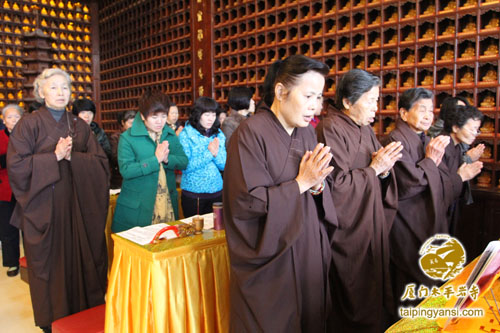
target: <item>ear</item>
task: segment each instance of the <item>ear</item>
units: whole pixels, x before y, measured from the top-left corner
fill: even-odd
[[[352,106],[351,104],[347,98],[343,98],[342,102],[345,110],[347,110]]]
[[[456,125],[453,125],[452,127],[452,131],[453,133],[457,133],[458,132],[460,128]]]
[[[140,116],[143,121],[144,123],[146,119],[145,118],[141,112],[140,115]]]
[[[407,116],[408,111],[406,109],[402,108],[399,109],[399,114],[401,119],[406,122],[408,117]]]
[[[285,86],[281,83],[278,82],[275,86],[275,98],[281,102],[282,101],[283,101],[288,93],[288,91]]]
[[[40,86],[38,89],[38,95],[43,99],[46,97],[44,96],[42,87]]]

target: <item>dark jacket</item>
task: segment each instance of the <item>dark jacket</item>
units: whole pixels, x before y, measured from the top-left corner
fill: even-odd
[[[100,128],[96,122],[92,122],[90,125],[91,128],[96,137],[99,144],[107,155],[107,156],[109,160],[111,156],[111,147],[108,139],[105,132],[102,128]]]

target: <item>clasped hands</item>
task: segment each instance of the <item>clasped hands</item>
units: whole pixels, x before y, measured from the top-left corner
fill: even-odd
[[[159,144],[158,144],[156,148],[155,155],[159,163],[163,163],[162,162],[166,164],[168,163],[169,147],[169,143],[168,141],[164,141]]]
[[[55,153],[57,161],[62,161],[60,160],[65,159],[69,161],[71,160],[72,142],[72,137],[68,136],[65,138],[60,137],[55,149],[54,153]]]
[[[319,142],[313,151],[307,151],[303,156],[299,166],[299,171],[297,177],[294,179],[297,181],[299,188],[301,194],[310,189],[314,190],[318,190],[325,179],[333,170],[333,166],[329,166],[332,156],[330,152],[330,148]]]
[[[402,156],[401,152],[403,149],[402,143],[398,141],[396,142],[390,142],[386,147],[382,147],[377,151],[372,153],[372,160],[370,164],[370,167],[375,170],[377,176],[381,174],[387,174],[394,165]]]

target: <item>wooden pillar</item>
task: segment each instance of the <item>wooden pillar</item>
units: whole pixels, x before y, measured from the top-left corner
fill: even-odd
[[[192,28],[191,32],[192,36],[193,82],[193,92],[194,100],[201,96],[213,97],[213,53],[212,49],[213,39],[213,23],[212,19],[213,1],[192,0],[191,12]]]

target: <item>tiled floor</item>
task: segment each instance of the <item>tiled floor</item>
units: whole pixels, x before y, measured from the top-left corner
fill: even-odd
[[[34,321],[28,284],[21,280],[20,275],[13,277],[8,277],[6,274],[7,268],[1,266],[1,250],[0,252],[0,332],[5,333],[39,333],[42,331],[34,325]]]

